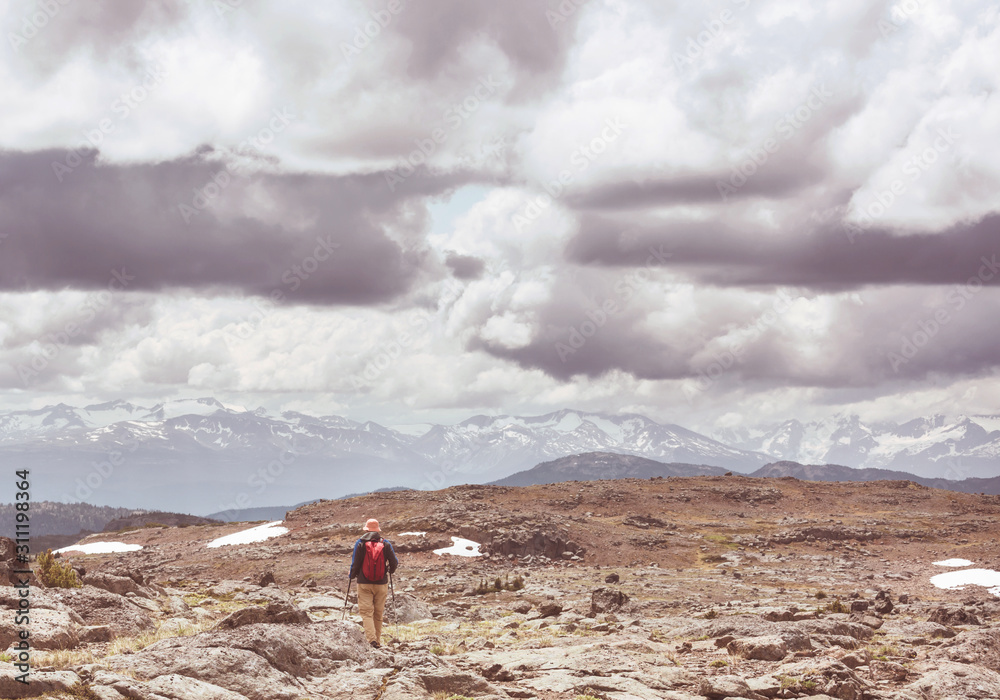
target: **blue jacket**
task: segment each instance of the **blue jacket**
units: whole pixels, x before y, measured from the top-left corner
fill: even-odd
[[[375,532],[368,532],[356,541],[353,551],[350,573],[350,579],[357,578],[359,584],[388,584],[388,574],[395,572],[398,566],[398,561],[391,543]],[[373,581],[368,580],[361,571],[366,550],[364,542],[369,541],[378,541],[383,540],[387,574],[383,576],[381,580]]]

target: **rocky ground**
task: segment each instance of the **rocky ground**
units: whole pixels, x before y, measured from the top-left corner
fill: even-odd
[[[1000,602],[982,587],[942,591],[929,583],[940,559],[963,557],[983,568],[1000,568],[998,498],[933,490],[907,482],[823,483],[732,476],[568,483],[520,488],[465,486],[434,492],[394,492],[313,504],[288,514],[289,533],[263,543],[208,549],[208,541],[250,526],[235,524],[148,528],[90,538],[143,544],[140,553],[66,556],[83,576],[82,589],[32,589],[33,683],[17,684],[10,654],[0,656],[0,697],[232,699],[379,698],[385,700],[487,698],[573,699],[827,697],[846,699],[1000,698]],[[402,560],[395,581],[397,618],[388,625],[381,651],[366,646],[354,607],[342,622],[349,550],[367,517],[378,517]],[[484,558],[437,556],[430,550],[451,544],[452,535],[483,542]],[[12,609],[0,616],[0,650],[15,641]],[[17,607],[16,589],[0,586],[0,608]]]

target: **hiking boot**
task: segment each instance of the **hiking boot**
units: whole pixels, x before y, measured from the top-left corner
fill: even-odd
[[[376,641],[371,641],[370,644],[372,648],[378,649],[382,646]]]

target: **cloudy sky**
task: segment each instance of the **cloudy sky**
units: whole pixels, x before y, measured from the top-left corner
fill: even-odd
[[[997,413],[1000,405],[1000,181],[999,10],[987,0],[807,3],[784,0],[714,0],[700,4],[607,0],[382,0],[318,3],[301,0],[6,0],[0,3],[0,367],[0,409],[123,398],[146,404],[169,398],[211,395],[236,404],[344,415],[383,422],[455,421],[477,412],[532,414],[562,408],[636,412],[699,429],[845,413],[898,421],[929,413]]]

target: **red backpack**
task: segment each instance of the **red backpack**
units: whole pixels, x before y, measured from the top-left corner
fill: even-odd
[[[386,566],[384,551],[384,542],[381,540],[377,541],[365,541],[365,554],[362,565],[362,573],[367,580],[371,582],[378,582],[385,576]]]

